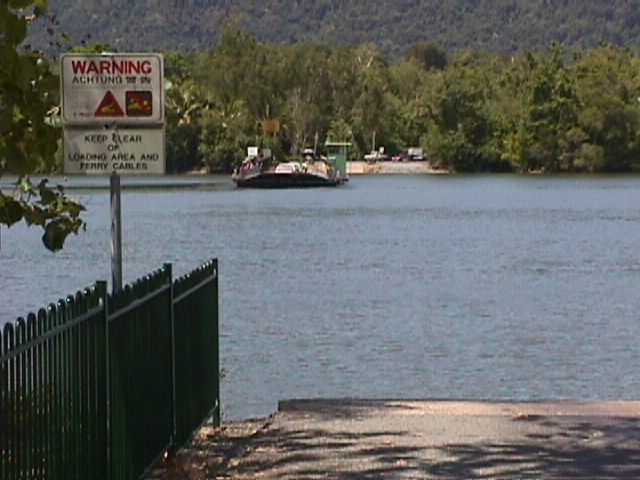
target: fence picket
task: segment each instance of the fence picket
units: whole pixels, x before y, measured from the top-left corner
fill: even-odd
[[[26,433],[26,462],[27,478],[37,478],[37,454],[38,450],[37,439],[37,418],[36,395],[36,381],[37,371],[34,360],[35,348],[29,348],[24,352],[26,369],[25,376],[26,389],[24,393],[26,405],[26,414],[28,427]],[[31,312],[27,317],[26,324],[26,341],[30,342],[36,338],[36,316]]]
[[[4,362],[0,362],[0,458],[9,458],[9,424],[8,419],[10,410],[8,386],[8,365]],[[0,360],[4,355],[9,349],[7,336],[12,326],[8,323],[4,328],[0,328]],[[0,462],[0,476],[7,479],[9,475],[9,462]]]
[[[6,456],[7,452],[5,451],[6,445],[7,426],[5,417],[7,413],[6,390],[5,380],[6,378],[5,366],[4,362],[0,362],[0,458]],[[0,360],[3,356],[4,351],[4,343],[3,339],[4,337],[3,328],[0,328]],[[0,462],[0,478],[7,478],[8,474],[6,468],[5,462]]]
[[[49,372],[50,366],[47,361],[48,355],[48,342],[40,342],[37,347],[37,363],[36,368],[39,372],[39,383],[37,391],[38,413],[36,416],[38,419],[37,430],[40,434],[40,449],[38,457],[38,462],[40,466],[38,473],[39,478],[49,478],[48,465],[48,460],[51,454],[50,433],[50,426],[48,422],[49,414]],[[39,309],[36,324],[36,338],[42,338],[46,331],[47,318],[45,309]]]
[[[16,442],[16,452],[17,468],[21,475],[25,475],[24,471],[26,448],[23,428],[19,428],[26,424],[25,419],[25,411],[22,407],[23,399],[22,393],[24,389],[23,381],[26,369],[24,363],[23,354],[21,353],[15,357],[14,369],[16,373],[15,377],[16,379],[14,393],[14,406],[15,418],[14,427]],[[19,318],[16,323],[16,347],[23,345],[25,341],[26,325],[23,318]]]
[[[12,383],[13,375],[13,363],[10,361],[2,362],[4,370],[4,377],[2,386],[4,402],[3,410],[4,414],[2,415],[5,423],[5,427],[1,433],[4,433],[2,446],[3,452],[2,458],[8,459],[3,466],[3,478],[10,478],[9,475],[16,475],[15,462],[15,438],[13,429],[14,413],[15,408],[12,395],[13,387]],[[3,349],[3,356],[9,353],[15,348],[14,339],[14,325],[6,324],[4,328]]]

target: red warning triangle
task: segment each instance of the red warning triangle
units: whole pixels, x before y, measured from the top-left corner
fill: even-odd
[[[107,91],[104,97],[95,112],[95,117],[120,117],[124,116],[124,113],[111,91]]]

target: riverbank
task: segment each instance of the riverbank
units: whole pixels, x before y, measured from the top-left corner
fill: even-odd
[[[211,478],[292,480],[329,478],[396,479],[414,478],[427,479],[521,479],[525,478],[570,479],[598,478],[617,479],[640,478],[640,402],[536,402],[532,403],[457,401],[310,400],[281,401],[277,413],[267,418],[230,423],[219,429],[205,427],[198,432],[193,443],[154,471],[150,478],[157,480],[202,480]]]
[[[399,162],[393,162],[389,161],[379,162],[351,161],[347,163],[347,175],[383,174],[446,174],[451,172],[446,170],[433,168],[429,161]]]

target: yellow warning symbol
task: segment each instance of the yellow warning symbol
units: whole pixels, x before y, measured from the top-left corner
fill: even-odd
[[[114,96],[111,91],[107,91],[104,97],[95,112],[95,117],[120,117],[124,116],[124,113],[118,102]]]

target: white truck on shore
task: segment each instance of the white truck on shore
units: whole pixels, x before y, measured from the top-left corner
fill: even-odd
[[[418,147],[411,147],[407,149],[408,159],[411,161],[422,161],[426,160],[423,149]]]

